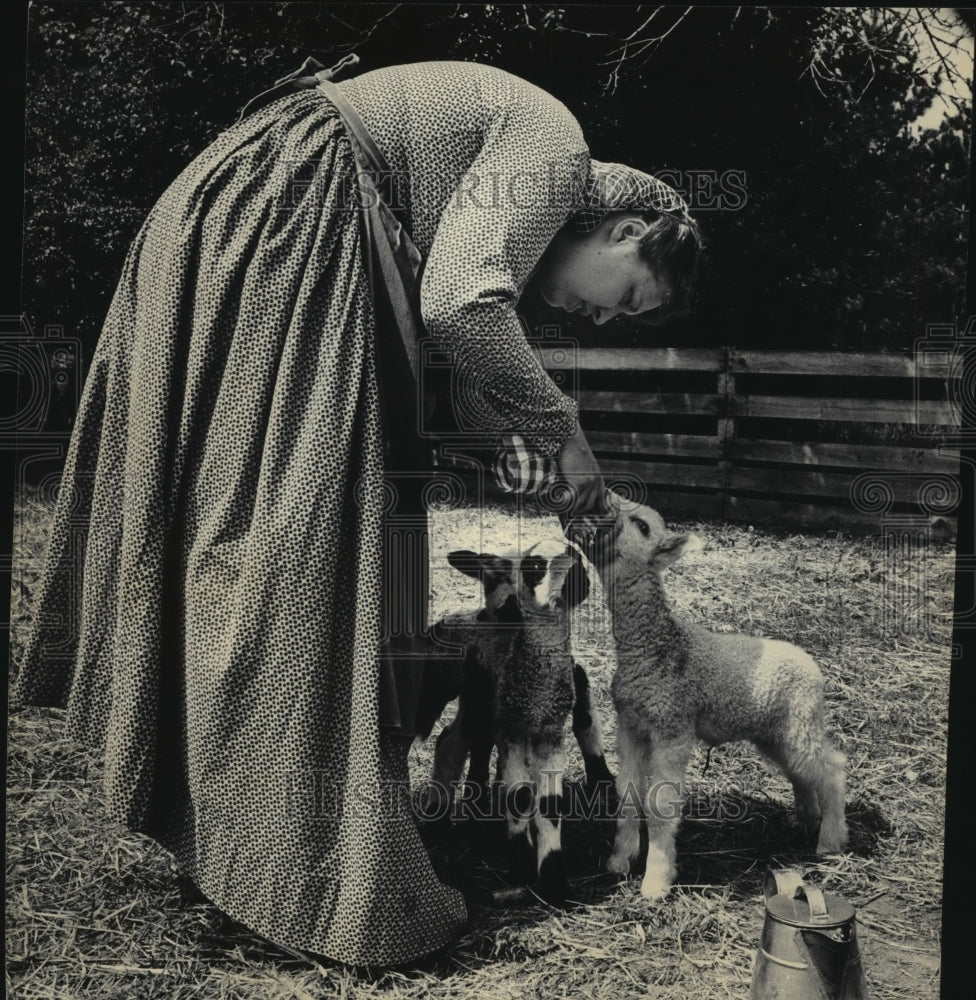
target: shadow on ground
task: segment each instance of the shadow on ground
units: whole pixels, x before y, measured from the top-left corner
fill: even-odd
[[[804,867],[818,860],[805,846],[791,807],[768,798],[755,796],[691,797],[686,806],[677,841],[678,885],[693,891],[719,888],[733,900],[752,901],[761,892],[766,871],[771,867]],[[469,909],[469,923],[464,942],[464,965],[470,970],[499,960],[500,935],[516,948],[520,932],[559,913],[528,890],[512,881],[504,819],[468,818],[420,824],[421,834],[440,878],[463,892]],[[595,797],[575,781],[566,783],[567,815],[563,825],[563,841],[571,907],[605,904],[621,891],[621,879],[603,870],[614,840],[617,797],[610,789]],[[213,908],[189,884],[182,885],[180,909],[199,908],[199,949],[216,964],[232,962],[235,947],[246,957],[270,959],[287,968],[304,959],[299,954],[274,948]],[[875,806],[858,801],[848,807],[852,854],[865,858],[874,854],[891,826]],[[358,975],[380,987],[386,977],[421,972],[444,978],[458,971],[452,947],[394,970],[357,970]],[[624,891],[635,893],[646,849],[646,836],[642,835],[642,852],[635,867],[634,883]]]
[[[760,890],[765,869],[770,864],[794,863],[800,865],[817,859],[789,805],[761,796],[741,795],[693,796],[687,801],[677,839],[678,881],[683,884],[731,886],[733,896],[751,897]],[[515,888],[509,877],[505,826],[502,820],[465,819],[422,826],[422,835],[440,876],[477,899],[480,894],[504,893]],[[568,781],[566,788],[568,818],[564,819],[562,839],[573,899],[583,903],[599,902],[613,892],[620,880],[603,872],[614,841],[617,796],[612,792],[596,798],[578,783]],[[868,858],[878,851],[882,838],[891,834],[891,825],[876,806],[858,800],[846,808],[850,834],[849,854]],[[642,853],[634,869],[635,874],[642,868],[647,837],[642,827]]]

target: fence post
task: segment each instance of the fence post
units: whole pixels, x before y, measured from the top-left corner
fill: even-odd
[[[932,639],[933,617],[927,602],[933,585],[926,553],[931,536],[928,514],[891,515],[883,515],[881,544],[883,549],[884,575],[883,579],[884,597],[880,626],[881,634],[886,638],[895,638],[905,635]]]
[[[720,516],[725,519],[731,478],[731,458],[729,454],[730,442],[735,434],[735,418],[731,416],[731,401],[735,394],[735,375],[733,369],[735,354],[735,348],[730,346],[722,348],[722,368],[718,376],[717,392],[721,399],[720,406],[720,416],[717,422],[717,432],[721,455],[719,466],[721,473],[720,502]]]

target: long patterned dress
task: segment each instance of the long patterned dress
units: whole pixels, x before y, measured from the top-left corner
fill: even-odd
[[[467,916],[460,893],[439,883],[419,838],[408,801],[405,741],[379,726],[384,454],[383,406],[362,231],[348,196],[356,169],[342,121],[322,91],[310,88],[274,100],[223,133],[188,166],[158,200],[132,244],[91,365],[68,457],[26,662],[12,693],[13,705],[66,705],[69,734],[104,753],[107,808],[118,821],[157,839],[216,906],[271,940],[354,964],[396,964],[430,952],[454,939]],[[486,435],[516,430],[550,454],[573,430],[576,405],[544,374],[526,341],[513,308],[542,252],[583,198],[589,171],[588,151],[576,120],[558,100],[514,76],[482,65],[445,62],[383,68],[339,84],[401,180],[393,199],[425,261],[420,310],[429,333],[453,344]]]

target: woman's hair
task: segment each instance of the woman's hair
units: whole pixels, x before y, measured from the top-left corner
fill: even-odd
[[[664,304],[646,319],[654,324],[662,322],[667,318],[686,314],[689,309],[698,269],[699,259],[704,244],[696,222],[686,211],[679,214],[648,209],[639,213],[650,227],[639,243],[639,256],[658,275],[667,282],[670,293]]]

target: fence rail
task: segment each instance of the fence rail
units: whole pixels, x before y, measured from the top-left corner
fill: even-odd
[[[958,500],[959,452],[945,445],[959,424],[958,396],[961,360],[948,351],[916,356],[860,353],[656,349],[585,349],[555,359],[555,351],[542,351],[546,367],[575,367],[582,424],[605,473],[635,475],[648,486],[653,504],[672,515],[691,514],[735,520],[763,519],[805,527],[877,527],[885,516],[926,517],[937,514],[951,518]],[[675,417],[708,417],[709,431],[669,433],[600,429],[609,415],[654,415],[662,426]],[[714,373],[713,391],[686,392],[654,386],[658,376],[677,372]],[[587,389],[589,373],[619,373],[628,386],[615,392],[601,374],[599,390]],[[852,394],[850,379],[857,379],[857,395]],[[633,383],[646,380],[648,392]],[[808,391],[814,375],[816,392]]]
[[[540,357],[547,370],[560,371],[579,404],[582,425],[605,474],[634,476],[646,485],[652,505],[670,515],[773,522],[807,528],[877,529],[886,518],[901,518],[920,525],[938,514],[953,522],[959,494],[959,452],[946,444],[959,432],[962,353],[948,349],[910,355],[863,353],[656,348],[574,348],[554,344],[541,347]]]

